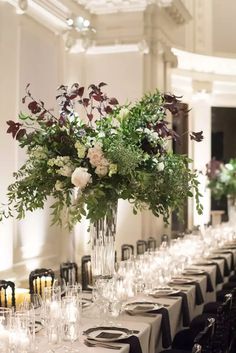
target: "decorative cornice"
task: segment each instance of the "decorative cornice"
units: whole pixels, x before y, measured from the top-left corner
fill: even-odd
[[[232,76],[236,76],[236,59],[227,58],[219,57],[204,55],[197,54],[176,49],[172,49],[173,53],[178,57],[178,69],[182,70],[208,74]]]
[[[173,0],[170,6],[164,8],[164,9],[169,15],[172,19],[177,25],[181,25],[186,23],[190,21],[192,18],[191,14],[190,13],[181,0]]]

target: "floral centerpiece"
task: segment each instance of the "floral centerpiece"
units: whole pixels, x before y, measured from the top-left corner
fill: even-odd
[[[207,166],[207,175],[209,180],[208,187],[211,189],[212,195],[218,201],[222,196],[226,196],[235,200],[233,201],[236,202],[236,159],[230,159],[229,163],[225,164],[223,162],[219,161],[213,159]]]
[[[190,159],[186,156],[175,154],[169,151],[168,140],[181,138],[167,124],[167,111],[177,115],[183,106],[177,96],[169,94],[162,94],[157,91],[146,95],[139,101],[132,104],[119,105],[116,98],[109,98],[103,91],[105,83],[96,85],[90,85],[86,94],[85,88],[76,83],[69,87],[63,85],[59,87],[57,98],[60,109],[58,115],[46,108],[44,102],[34,99],[27,84],[26,95],[22,101],[28,106],[29,114],[20,113],[18,122],[8,121],[8,132],[19,142],[19,146],[26,149],[27,159],[23,166],[14,174],[15,182],[8,187],[8,205],[2,207],[0,218],[16,215],[18,219],[22,219],[27,211],[43,208],[48,196],[53,196],[52,211],[52,223],[62,224],[62,214],[66,210],[66,225],[71,228],[85,216],[93,223],[107,215],[120,198],[132,202],[134,213],[147,207],[156,216],[162,215],[166,223],[171,209],[180,212],[187,197],[195,195],[198,212],[203,211],[199,199],[197,173],[189,168]],[[198,141],[202,139],[202,132],[190,132],[190,138]],[[82,108],[84,113],[77,113]],[[76,196],[72,196],[76,189]]]

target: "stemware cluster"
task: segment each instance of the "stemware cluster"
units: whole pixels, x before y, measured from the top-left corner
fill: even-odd
[[[52,287],[44,287],[42,297],[38,294],[30,294],[30,302],[26,296],[22,303],[15,310],[12,308],[0,308],[0,353],[32,353],[37,351],[37,341],[34,335],[44,327],[46,334],[47,346],[49,346],[48,352],[55,352],[63,340],[65,343],[64,352],[76,352],[77,350],[73,347],[73,343],[77,340],[79,333],[79,324],[82,306],[82,298],[81,296],[82,288],[80,284],[68,285],[59,286],[56,280]]]
[[[203,229],[200,234],[187,234],[180,238],[172,240],[170,245],[165,244],[154,250],[150,250],[141,255],[136,258],[132,258],[121,262],[113,279],[118,289],[119,296],[126,300],[140,293],[148,294],[155,289],[168,286],[173,278],[182,276],[184,270],[200,260],[208,258],[210,255],[229,242],[235,240],[235,234],[232,228],[227,225],[222,225],[216,228],[208,227]],[[107,289],[105,292],[108,293]]]

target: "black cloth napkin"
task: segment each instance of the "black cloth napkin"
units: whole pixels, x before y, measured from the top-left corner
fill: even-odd
[[[216,285],[221,284],[219,283],[223,283],[224,280],[222,275],[221,272],[219,264],[216,262],[210,262],[208,263],[204,263],[204,266],[212,266],[212,265],[216,266]]]
[[[181,307],[183,318],[183,325],[184,327],[188,327],[190,323],[190,316],[188,302],[187,298],[187,294],[183,292],[179,292],[172,295],[175,296],[180,296],[182,298],[182,302]]]
[[[200,276],[205,275],[207,278],[207,292],[213,292],[214,290],[214,289],[211,279],[210,274],[208,272],[204,271],[204,273],[194,274],[190,275],[194,277],[195,276]]]
[[[125,339],[120,339],[122,340],[116,341],[119,342],[126,343],[130,345],[129,353],[142,353],[142,350],[139,339],[137,336],[136,336],[133,335],[129,337]]]
[[[199,283],[195,281],[193,282],[192,282],[195,286],[195,301],[196,305],[200,305],[203,304],[204,300],[201,288]]]
[[[207,292],[213,292],[214,290],[213,283],[212,285],[211,277],[209,273],[205,271],[204,274],[205,275],[207,276]]]
[[[230,275],[230,270],[228,264],[228,263],[225,257],[221,256],[215,256],[210,258],[215,259],[220,259],[224,260],[224,276],[226,277]],[[223,279],[222,277],[222,281],[223,283]]]
[[[190,284],[195,286],[195,303],[196,305],[200,305],[203,304],[204,300],[202,292],[200,285],[197,281],[191,281],[193,282],[186,284],[188,283],[184,284],[186,283],[181,284],[181,286],[188,285]]]
[[[234,258],[234,252],[230,251],[230,249],[228,250],[224,250],[224,252],[222,253],[227,254],[231,254],[231,271],[234,271],[235,267]]]
[[[150,312],[152,313],[161,314],[162,316],[161,324],[162,338],[162,344],[163,348],[168,348],[171,344],[172,342],[170,325],[169,314],[168,310],[165,308],[161,308]]]

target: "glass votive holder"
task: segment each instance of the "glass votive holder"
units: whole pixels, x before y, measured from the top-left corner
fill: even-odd
[[[51,320],[48,324],[47,327],[47,333],[48,343],[50,347],[54,347],[60,344],[61,343],[62,331],[61,324]]]
[[[51,287],[45,287],[44,290],[43,295],[43,299],[45,302],[60,301],[61,299],[61,290],[60,286],[55,286]]]

